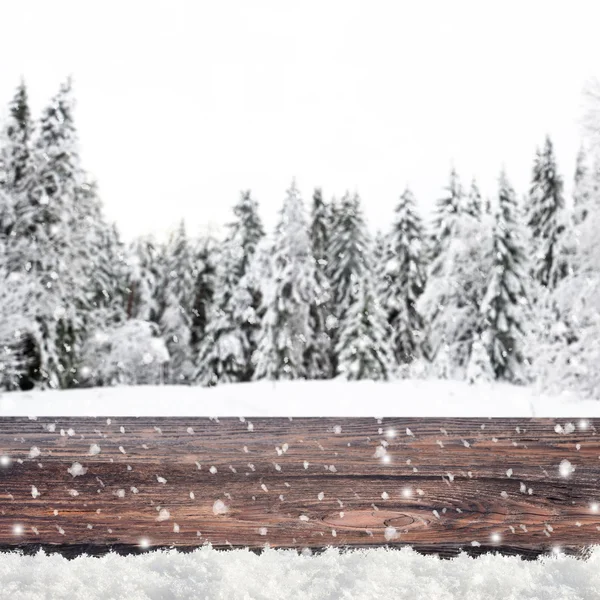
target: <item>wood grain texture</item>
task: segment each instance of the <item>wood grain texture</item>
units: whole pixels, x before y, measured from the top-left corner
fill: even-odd
[[[141,418],[4,418],[0,419],[0,455],[10,456],[10,464],[0,468],[0,547],[8,548],[56,545],[90,551],[110,547],[135,550],[143,537],[153,546],[175,546],[185,550],[209,542],[216,547],[263,547],[316,548],[328,546],[357,547],[407,544],[424,551],[451,554],[462,548],[477,552],[491,548],[510,553],[535,554],[560,546],[565,551],[600,543],[600,515],[593,503],[600,502],[600,441],[593,418],[584,429],[576,419],[569,434],[568,420],[535,419],[259,418]],[[72,464],[79,463],[86,473],[78,475]]]

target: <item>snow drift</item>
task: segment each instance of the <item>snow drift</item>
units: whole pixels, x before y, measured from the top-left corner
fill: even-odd
[[[11,554],[0,555],[0,597],[15,600],[54,600],[80,598],[88,600],[115,598],[134,600],[166,599],[173,600],[221,599],[234,600],[281,600],[285,598],[303,598],[307,600],[373,599],[416,600],[590,600],[597,597],[600,586],[600,549],[595,549],[586,561],[560,555],[525,562],[517,557],[490,555],[471,558],[464,554],[450,560],[421,555],[409,549],[394,550],[374,549],[343,552],[331,548],[317,556],[300,555],[293,551],[267,550],[259,556],[247,550],[217,551],[208,546],[187,554],[163,550],[126,558],[112,553],[101,558],[80,557],[70,561],[58,555],[47,556],[40,552],[34,556]]]
[[[131,416],[292,417],[501,417],[525,418],[536,417],[561,418],[585,418],[600,417],[600,401],[579,400],[573,395],[549,396],[537,393],[533,389],[498,383],[481,383],[470,385],[463,381],[440,380],[403,380],[394,382],[348,381],[329,381],[260,382],[224,385],[211,388],[195,386],[153,386],[111,387],[55,391],[11,392],[0,395],[0,416],[24,416],[31,417],[54,416]]]

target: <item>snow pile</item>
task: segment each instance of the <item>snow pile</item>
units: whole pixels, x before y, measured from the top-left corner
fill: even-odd
[[[395,382],[347,381],[330,381],[259,382],[225,385],[209,388],[194,386],[156,386],[112,387],[55,391],[11,392],[0,395],[0,416],[104,416],[109,417],[126,416],[309,417],[440,417],[587,418],[600,417],[600,402],[590,400],[580,401],[571,395],[551,397],[539,394],[529,388],[500,383],[479,383],[473,386],[461,381],[402,380]]]
[[[246,550],[218,551],[205,547],[189,554],[161,551],[135,556],[123,557],[113,554],[100,558],[81,557],[68,561],[59,555],[24,556],[9,554],[0,556],[0,597],[15,600],[96,599],[125,598],[129,600],[176,599],[280,600],[284,598],[302,598],[309,600],[359,599],[464,600],[590,600],[597,597],[600,586],[600,550],[595,550],[589,559],[583,560],[561,556],[541,558],[535,561],[524,561],[517,557],[486,555],[474,559],[463,555],[451,560],[422,556],[409,549],[395,550],[380,549],[346,552],[330,549],[318,556],[304,556],[292,551],[267,550],[260,556]]]

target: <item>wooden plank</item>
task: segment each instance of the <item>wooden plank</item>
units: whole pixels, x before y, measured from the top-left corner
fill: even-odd
[[[328,546],[358,547],[407,544],[419,550],[449,554],[462,549],[493,549],[532,555],[559,546],[566,551],[600,543],[600,514],[595,503],[600,503],[600,443],[595,420],[573,420],[574,430],[550,419],[248,418],[244,419],[174,418],[4,418],[0,419],[0,455],[10,457],[10,464],[0,468],[0,546],[10,548],[34,545],[95,549],[112,547],[135,550],[144,538],[153,546],[194,547],[209,542],[216,547],[265,547],[317,548]],[[79,475],[73,463],[79,463],[86,472]]]

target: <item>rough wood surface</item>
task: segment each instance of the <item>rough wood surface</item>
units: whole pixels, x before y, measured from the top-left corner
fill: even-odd
[[[532,555],[558,546],[568,551],[600,542],[600,445],[594,420],[506,419],[446,419],[210,418],[1,418],[0,423],[0,455],[10,459],[0,470],[0,547],[57,546],[91,550],[111,547],[134,550],[144,538],[153,546],[193,547],[209,542],[216,547],[360,547],[382,545],[410,545],[421,550],[450,554],[462,548],[477,551],[489,548]]]

